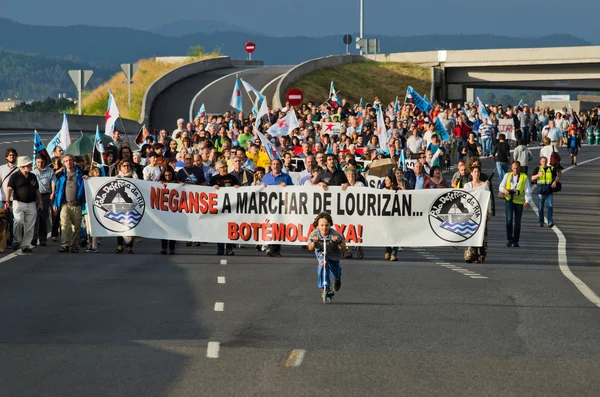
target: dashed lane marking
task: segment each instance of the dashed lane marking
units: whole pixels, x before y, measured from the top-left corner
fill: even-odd
[[[221,284],[225,284],[226,282],[226,280],[224,276],[218,276],[217,279],[218,283]]]
[[[299,367],[302,363],[306,353],[306,350],[298,349],[294,349],[290,354],[285,364],[286,367]]]
[[[219,312],[223,312],[224,310],[224,302],[215,302],[214,309],[214,311]]]
[[[210,358],[217,358],[219,357],[220,343],[215,341],[210,341],[212,342],[208,342],[207,351],[207,357]]]
[[[227,263],[228,263],[226,259],[221,259],[220,262],[221,265],[227,265]]]

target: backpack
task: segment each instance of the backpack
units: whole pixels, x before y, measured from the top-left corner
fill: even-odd
[[[553,152],[550,158],[550,165],[554,167],[560,166],[561,159],[559,154],[557,151],[553,151]]]

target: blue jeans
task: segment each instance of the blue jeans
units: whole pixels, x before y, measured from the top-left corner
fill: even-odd
[[[511,201],[505,200],[506,226],[506,230],[507,240],[514,243],[518,243],[520,237],[521,221],[523,210],[523,204],[516,204]]]
[[[325,260],[327,268],[326,277],[327,286],[332,286],[331,279],[331,274],[336,279],[340,278],[342,274],[342,269],[340,261],[330,259],[326,257]],[[324,289],[323,277],[323,273],[324,267],[319,260],[318,273],[318,286],[320,289]],[[318,260],[320,258],[321,252],[318,250],[314,250]]]
[[[544,223],[544,204],[548,205],[547,206],[547,214],[548,224],[553,224],[553,194],[546,195],[538,194],[538,205],[539,211],[538,218],[541,225]]]
[[[508,171],[508,163],[504,162],[496,162],[497,171],[499,180],[502,181],[502,180],[504,176]]]
[[[481,140],[483,148],[483,155],[487,156],[491,154],[492,150],[492,141],[491,137],[485,136],[480,138],[482,139]]]

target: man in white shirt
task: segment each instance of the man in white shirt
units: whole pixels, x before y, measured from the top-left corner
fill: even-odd
[[[514,160],[511,165],[512,173],[505,173],[498,190],[504,194],[505,202],[507,245],[508,246],[519,247],[520,232],[523,209],[528,210],[531,200],[531,190],[529,181],[527,175],[520,172],[520,163]]]
[[[8,148],[5,153],[5,157],[8,162],[0,167],[0,208],[4,208],[6,202],[9,202],[9,209],[7,214],[8,218],[9,235],[7,237],[7,246],[11,247],[13,243],[13,224],[14,220],[12,208],[12,197],[6,197],[6,190],[10,176],[19,171],[18,167],[16,166],[18,154],[14,148]]]
[[[418,131],[417,127],[413,124],[410,128],[412,134],[407,140],[406,145],[410,152],[410,158],[417,158],[419,152],[425,150],[426,146],[424,140],[418,135]]]

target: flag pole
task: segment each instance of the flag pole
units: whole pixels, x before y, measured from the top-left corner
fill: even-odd
[[[126,140],[128,143],[129,144],[128,134],[121,117],[120,116],[119,114],[119,120],[121,123],[123,130],[124,131]]]
[[[331,96],[330,98],[319,105],[320,106],[321,106],[326,103],[330,100],[331,100]],[[341,90],[337,90],[339,91],[335,92],[336,96]]]

